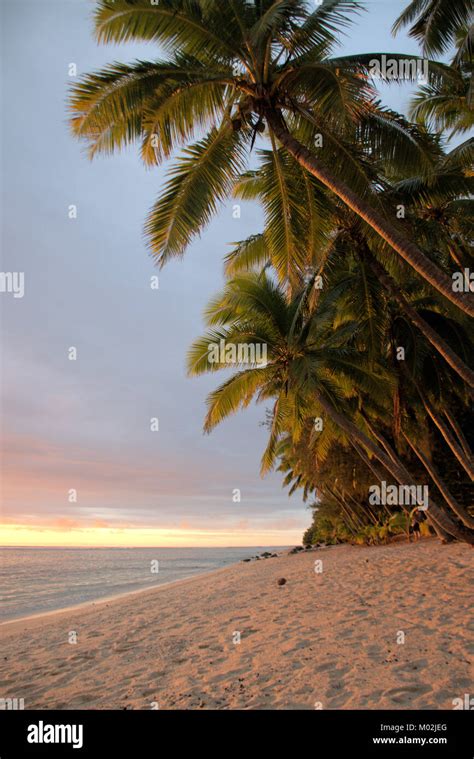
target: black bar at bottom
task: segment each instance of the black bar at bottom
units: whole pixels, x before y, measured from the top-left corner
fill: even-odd
[[[29,757],[77,757],[130,756],[135,758],[210,749],[215,753],[245,758],[258,752],[270,757],[269,752],[301,752],[316,757],[336,755],[380,757],[404,757],[473,759],[474,751],[472,711],[237,711],[13,711],[0,711],[0,759],[21,759]]]

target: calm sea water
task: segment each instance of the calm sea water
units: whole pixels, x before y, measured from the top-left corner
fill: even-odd
[[[0,549],[0,622],[44,612],[51,611],[82,603],[136,590],[160,585],[223,567],[267,550],[282,550],[271,547],[217,548],[23,548],[4,547]]]

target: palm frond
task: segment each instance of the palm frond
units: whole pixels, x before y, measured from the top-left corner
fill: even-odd
[[[160,45],[167,51],[187,53],[199,57],[203,60],[214,58],[225,61],[233,60],[241,54],[241,36],[238,29],[234,26],[220,24],[216,11],[204,13],[199,2],[189,2],[189,0],[156,0],[152,3],[148,0],[105,0],[99,0],[95,14],[95,30],[98,41],[105,43],[120,43],[134,41],[152,41]]]
[[[437,131],[450,130],[450,136],[470,130],[474,124],[474,111],[468,97],[470,86],[470,79],[461,72],[455,72],[457,78],[448,84],[429,83],[420,87],[411,100],[409,113],[410,118]]]
[[[364,9],[362,4],[353,0],[324,0],[307,18],[303,24],[295,26],[286,36],[286,47],[293,58],[303,55],[315,48],[328,52],[338,39],[340,35],[353,21],[351,14],[358,14]]]
[[[232,277],[246,271],[250,271],[256,268],[262,268],[270,261],[270,253],[263,233],[253,235],[246,239],[235,244],[231,252],[227,254],[224,260],[225,268],[225,276]]]
[[[250,404],[260,386],[267,381],[271,380],[273,372],[272,367],[265,367],[246,370],[239,372],[223,383],[215,390],[209,394],[207,401],[208,409],[204,425],[205,432],[210,432],[215,426],[240,409],[245,408]]]
[[[183,144],[198,129],[214,125],[228,104],[231,94],[232,70],[222,67],[213,69],[188,56],[180,55],[169,61],[146,62],[138,61],[130,65],[115,63],[96,73],[86,76],[73,88],[70,103],[72,113],[71,126],[74,133],[88,142],[90,157],[100,152],[109,153],[134,141],[143,139],[142,156],[146,163],[156,163],[164,157],[168,157],[173,149]]]
[[[246,136],[243,132],[233,132],[229,123],[225,122],[219,129],[213,128],[204,139],[184,149],[182,154],[173,167],[162,194],[149,214],[145,229],[152,255],[161,266],[172,256],[181,255],[192,239],[201,232],[216,212],[219,205],[230,193],[234,182],[243,169],[246,158],[245,142]]]

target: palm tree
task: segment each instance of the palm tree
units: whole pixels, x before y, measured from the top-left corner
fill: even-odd
[[[355,215],[349,214],[342,204],[337,204],[321,184],[301,168],[297,162],[280,149],[275,151],[259,150],[259,169],[244,173],[233,191],[239,199],[260,201],[265,217],[264,231],[236,244],[226,258],[226,275],[230,276],[252,269],[269,265],[273,267],[280,283],[288,288],[301,287],[309,273],[321,274],[331,261],[331,255],[338,247],[341,252],[345,247],[344,258],[349,260],[356,250],[360,260],[359,266],[360,282],[354,284],[355,292],[364,291],[367,280],[364,261],[375,274],[377,287],[380,283],[403,313],[470,388],[474,388],[474,372],[409,301],[400,278],[394,279],[372,252],[373,240],[364,235],[364,230]],[[459,221],[461,204],[473,205],[465,196],[472,188],[472,179],[465,177],[457,151],[453,151],[458,157],[451,155],[440,157],[432,172],[427,177],[410,177],[396,183],[386,191],[403,203],[413,218],[413,234],[422,235],[428,243],[439,248],[443,240],[451,253],[453,247],[453,235],[457,228],[453,223],[453,216]],[[465,232],[468,240],[469,230],[462,230],[462,237],[457,236],[455,245],[459,248]],[[427,231],[431,232],[431,216],[435,221],[432,240]],[[460,156],[470,152],[466,145]],[[415,283],[408,279],[410,287]]]
[[[412,175],[398,176],[392,181],[390,189],[397,201],[409,209],[412,222],[416,227],[417,241],[437,252],[437,262],[449,271],[451,266],[458,269],[471,264],[472,260],[471,244],[474,237],[474,175],[472,169],[474,161],[474,138],[469,138],[446,153],[442,152],[436,160],[431,172],[423,176]]]
[[[452,381],[446,370],[449,365],[466,383],[468,393],[474,385],[473,373],[451,346],[468,358],[472,357],[469,336],[433,297],[428,297],[412,278],[398,275],[396,281],[371,250],[374,241],[364,238],[358,218],[343,214],[335,203],[328,204],[322,188],[315,181],[314,196],[307,194],[300,167],[294,162],[280,160],[277,172],[271,151],[263,151],[259,169],[245,174],[235,189],[239,197],[260,200],[266,221],[263,233],[239,242],[225,259],[227,276],[271,266],[290,300],[292,289],[287,283],[298,282],[301,289],[309,275],[325,271],[324,292],[319,300],[311,299],[311,307],[318,310],[314,317],[320,320],[328,303],[334,306],[332,326],[340,327],[352,320],[358,323],[356,346],[381,360],[392,341],[391,330],[399,335],[394,345],[407,345],[408,355],[424,356],[431,376],[438,355],[447,363],[435,369],[445,387]],[[438,246],[442,251],[445,238],[448,251],[452,242],[454,208],[459,212],[459,197],[469,192],[470,187],[451,154],[442,160],[430,178],[412,177],[396,184],[394,190],[403,201],[416,221],[417,234],[430,239],[432,218]],[[331,477],[343,482],[341,493],[327,488],[321,468],[330,447],[332,458],[341,447],[341,440],[334,440],[335,428],[326,424],[324,434],[317,434],[317,444],[306,435],[293,458],[291,471],[285,470],[285,483],[292,481],[291,493],[297,487],[302,487],[305,495],[317,486],[318,493],[338,502],[344,514],[352,492],[339,459],[336,467],[331,467]],[[410,470],[419,459],[437,488],[441,497],[467,527],[472,527],[472,518],[451,492],[452,476],[445,484],[430,458],[423,453],[423,446],[430,433],[426,425],[425,394],[416,397],[415,410],[421,414],[417,424],[410,427],[410,440],[414,442],[415,462],[403,462]],[[443,438],[462,467],[470,461],[469,447],[453,415],[449,413],[447,419],[455,434],[444,431]],[[364,417],[372,435],[391,455],[393,451],[380,432],[388,423],[375,409],[375,425]],[[396,438],[406,437],[401,425],[400,391],[397,384],[393,396],[393,417]],[[292,235],[301,242],[298,264],[295,256],[288,256],[285,241]],[[387,474],[377,473],[373,462],[359,445],[357,452],[371,472],[379,479],[387,479]],[[291,212],[282,220],[281,185],[285,187],[286,203]],[[445,397],[440,405],[448,412],[452,399]],[[311,471],[307,468],[304,447],[310,451]],[[414,373],[423,376],[425,366],[421,364]],[[348,459],[347,448],[343,447],[342,462]],[[469,239],[469,232],[461,228],[461,235]],[[399,373],[396,361],[393,366],[395,377]],[[281,233],[286,223],[289,235]],[[460,441],[453,446],[454,436]],[[380,293],[380,283],[386,293]],[[445,250],[442,257],[450,258]],[[418,219],[418,210],[424,214]],[[460,445],[464,454],[459,456]]]
[[[366,259],[380,282],[391,298],[398,306],[410,322],[417,327],[426,339],[459,376],[465,381],[470,391],[474,393],[474,373],[449,345],[408,300],[397,284],[370,252],[366,243],[363,248]]]
[[[303,491],[303,500],[307,501],[310,496],[314,496],[318,503],[325,501],[337,506],[337,510],[351,532],[371,523],[378,524],[383,517],[390,517],[391,513],[385,504],[378,509],[368,504],[367,494],[375,476],[379,480],[383,478],[372,461],[366,462],[352,446],[344,444],[339,429],[328,421],[323,429],[316,434],[312,422],[308,421],[301,439],[297,442],[293,441],[291,434],[284,435],[277,448],[278,470],[284,474],[283,486],[289,486],[289,497],[300,487]]]
[[[169,256],[180,254],[216,211],[220,201],[227,197],[257,135],[267,126],[274,150],[278,141],[294,159],[347,205],[411,266],[446,297],[469,314],[474,314],[471,293],[454,292],[451,281],[379,206],[373,173],[365,171],[364,154],[381,140],[390,138],[421,166],[428,164],[421,137],[418,141],[378,105],[368,78],[368,66],[374,55],[331,57],[337,34],[349,24],[348,12],[360,10],[360,3],[343,0],[327,0],[311,12],[306,0],[177,0],[133,0],[99,0],[95,19],[97,39],[104,42],[153,41],[169,52],[169,60],[115,65],[85,77],[74,89],[71,104],[73,112],[72,127],[77,136],[88,140],[91,154],[111,151],[136,139],[142,142],[142,159],[151,166],[168,157],[177,146],[188,146],[171,172],[166,188],[151,213],[146,228],[153,254],[162,265]],[[449,75],[449,67],[431,64],[431,76],[435,80]],[[190,144],[194,132],[207,129],[206,137]],[[363,144],[353,145],[354,130],[363,135]],[[315,148],[315,134],[323,140],[323,149]]]
[[[458,517],[469,529],[474,529],[474,519],[460,503],[456,499],[448,487],[442,479],[433,463],[423,452],[419,447],[414,444],[412,438],[403,431],[403,435],[406,442],[423,464],[428,473],[442,495],[443,498]]]
[[[293,439],[298,441],[308,420],[314,416],[323,416],[339,429],[349,443],[369,457],[374,457],[399,484],[413,483],[413,477],[392,449],[385,450],[362,427],[361,404],[377,402],[383,407],[391,381],[390,373],[352,345],[356,324],[347,323],[335,328],[330,308],[325,316],[323,309],[318,309],[317,316],[307,306],[310,286],[288,300],[283,290],[266,274],[249,273],[228,282],[223,293],[213,300],[207,311],[208,333],[194,342],[188,356],[188,370],[191,376],[231,367],[240,369],[209,395],[205,429],[209,431],[229,415],[249,405],[253,399],[274,401],[268,445],[262,459],[262,474],[274,465],[281,437],[290,431]],[[235,358],[223,365],[210,359],[210,347],[222,341],[225,345],[262,344],[267,345],[268,361],[264,367],[256,364],[245,366]],[[430,499],[429,517],[435,525],[453,536],[474,544],[474,532],[455,522]]]
[[[474,32],[472,4],[471,0],[412,0],[393,25],[392,32],[397,33],[402,27],[412,24],[409,34],[420,42],[424,55],[436,56],[445,53],[455,45],[456,51],[451,63],[452,75],[449,81],[433,80],[421,86],[411,102],[410,117],[439,131],[450,130],[450,137],[468,131],[474,126],[473,101],[474,94],[472,78],[473,64],[473,46]]]
[[[474,113],[473,104],[474,92],[472,78],[472,60],[466,61],[462,59],[459,66],[453,70],[453,75],[448,83],[439,81],[425,84],[419,87],[410,104],[410,117],[418,123],[440,132],[448,129],[450,137],[470,131],[474,125]]]
[[[412,329],[413,321],[404,307],[399,312],[392,307],[389,321],[386,326],[387,334],[393,345],[404,345],[407,352],[407,361],[394,363],[394,372],[397,377],[397,386],[394,396],[398,400],[393,412],[394,422],[390,443],[387,438],[387,421],[382,414],[374,414],[375,424],[367,419],[368,428],[390,456],[403,454],[405,440],[405,453],[411,449],[426,470],[435,486],[436,490],[449,507],[466,526],[474,528],[474,520],[468,510],[472,503],[472,486],[462,475],[462,468],[466,471],[470,480],[474,479],[473,458],[469,443],[459,424],[453,416],[453,408],[469,415],[471,386],[466,388],[439,358],[440,354],[428,351],[428,345],[423,341],[424,329],[418,333]],[[453,327],[449,319],[444,322],[440,314],[426,310],[427,318],[437,317],[441,333],[451,330],[449,337],[451,343],[456,337],[469,344],[469,336],[459,334],[460,326]],[[446,481],[439,471],[437,462],[443,465],[448,477]],[[460,500],[455,497],[453,488],[459,488]],[[393,305],[398,306],[397,298],[392,296]],[[412,469],[414,465],[409,460],[407,468]],[[446,465],[450,459],[455,468]]]
[[[412,24],[408,34],[419,41],[425,55],[434,56],[444,53],[457,41],[460,32],[469,29],[472,35],[472,0],[412,0],[395,22],[392,29],[395,34],[405,26]]]

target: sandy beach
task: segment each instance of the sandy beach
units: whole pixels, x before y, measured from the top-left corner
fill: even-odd
[[[402,543],[378,547],[340,546],[235,565],[171,585],[120,598],[1,626],[0,697],[24,698],[25,709],[199,709],[410,709],[452,709],[452,700],[472,691],[472,670],[468,654],[472,579],[472,549],[462,543],[443,545],[429,538],[418,545]],[[71,630],[77,632],[77,644],[69,642]],[[316,560],[322,560],[322,572],[315,572]],[[278,578],[286,578],[286,584],[278,586]]]

